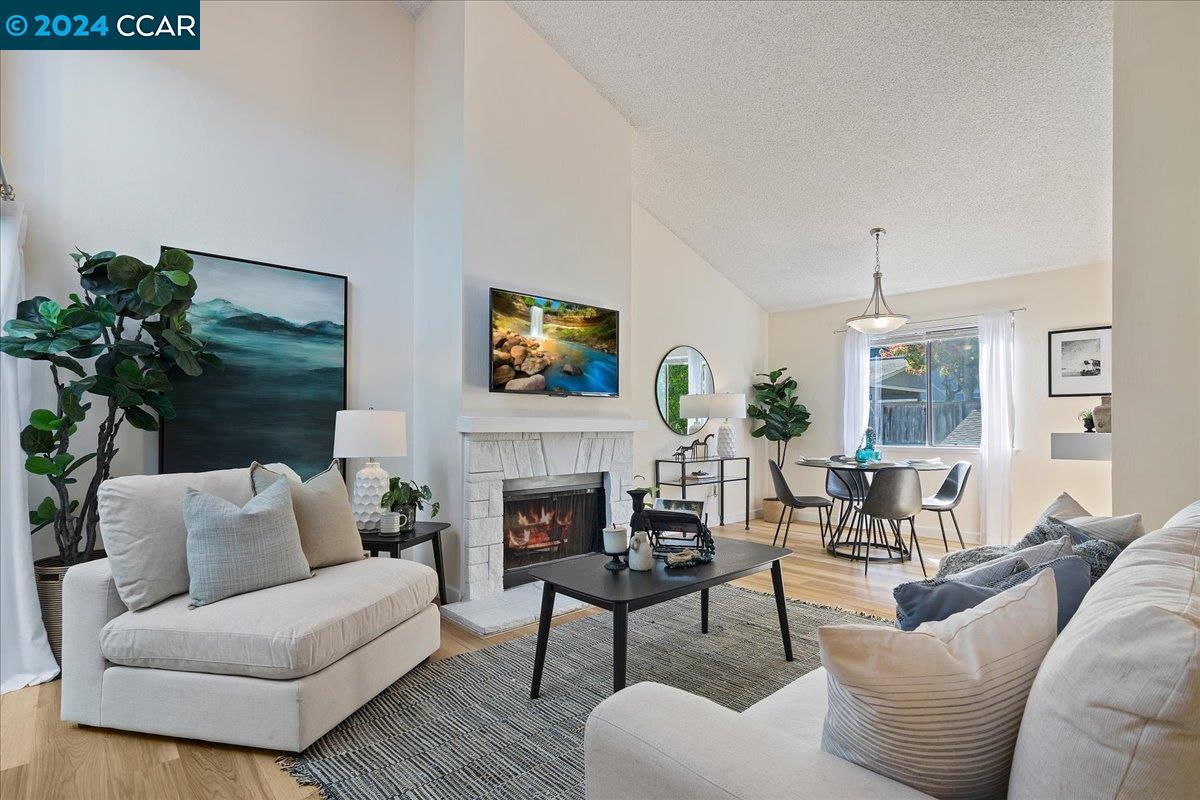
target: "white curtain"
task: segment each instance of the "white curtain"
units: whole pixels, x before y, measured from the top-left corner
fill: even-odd
[[[34,581],[28,510],[27,485],[23,454],[18,445],[20,431],[29,411],[29,362],[0,354],[0,524],[0,693],[52,680],[60,672],[47,641]],[[0,201],[0,320],[6,321],[15,317],[17,305],[23,294],[23,266],[22,249],[26,224],[22,202]]]
[[[981,515],[983,539],[985,544],[1008,544],[1012,538],[1011,502],[1012,492],[1011,485],[1014,432],[1013,389],[1014,355],[1013,317],[1009,311],[981,315],[977,320],[980,347],[979,368],[982,425],[981,448]]]
[[[868,336],[849,327],[843,335],[843,379],[842,450],[843,454],[853,454],[857,449],[869,420],[869,364],[870,344]]]

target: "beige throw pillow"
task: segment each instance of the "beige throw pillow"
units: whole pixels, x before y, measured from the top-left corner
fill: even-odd
[[[1057,600],[1053,570],[1046,570],[1031,579],[944,620],[925,623],[909,633],[890,627],[859,625],[824,626],[818,629],[822,663],[828,672],[828,707],[821,744],[825,751],[938,798],[1004,798],[1013,754],[1027,696],[1044,656],[1057,636]]]
[[[250,474],[254,494],[258,495],[280,479],[288,480],[293,506],[299,529],[302,548],[310,567],[314,569],[362,559],[364,555],[361,541],[353,516],[346,487],[335,459],[328,469],[302,483],[283,475],[256,462],[251,465]]]
[[[1140,512],[1122,516],[1086,516],[1067,519],[1062,521],[1084,531],[1094,537],[1116,544],[1124,546],[1129,544],[1146,533]]]
[[[1034,525],[1052,517],[1061,520],[1091,516],[1089,511],[1080,505],[1069,493],[1063,492],[1048,505],[1039,515]]]

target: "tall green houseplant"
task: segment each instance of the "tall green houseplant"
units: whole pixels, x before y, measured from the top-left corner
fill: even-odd
[[[190,273],[194,262],[183,250],[165,250],[153,267],[132,256],[107,251],[95,254],[72,253],[82,293],[72,293],[65,305],[40,296],[20,302],[15,319],[4,322],[0,351],[8,355],[48,364],[55,392],[55,408],[34,410],[19,437],[28,472],[47,478],[52,490],[28,515],[34,532],[51,525],[63,567],[90,559],[95,548],[98,530],[97,489],[110,475],[118,434],[124,424],[147,431],[157,431],[160,419],[174,418],[169,375],[173,368],[196,377],[207,367],[221,368],[221,361],[193,336],[186,314],[198,285]],[[79,455],[71,452],[78,426],[92,408],[89,396],[98,397],[102,414],[94,450]],[[94,460],[94,474],[80,487],[75,470]]]
[[[751,436],[758,438],[764,438],[776,444],[776,462],[782,467],[785,462],[787,448],[790,441],[802,435],[810,425],[810,415],[805,406],[799,402],[796,396],[798,385],[793,377],[783,377],[787,367],[756,375],[768,380],[753,384],[754,402],[747,406],[747,416],[759,424],[751,430]]]

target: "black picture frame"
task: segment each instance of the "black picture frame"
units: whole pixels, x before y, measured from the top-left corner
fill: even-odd
[[[348,356],[350,343],[349,334],[349,276],[316,270],[279,264],[198,250],[174,245],[160,245],[160,252],[172,249],[177,249],[193,255],[223,260],[340,280],[342,284],[343,341],[341,366],[343,379],[341,385],[340,410],[345,410],[348,400]],[[157,447],[157,469],[159,474],[164,474],[166,461],[166,436],[169,422],[160,418]],[[346,473],[346,459],[338,459],[340,471],[344,477]],[[232,464],[231,467],[248,466],[250,464]],[[333,460],[331,452],[329,461]],[[223,467],[212,467],[218,469]]]
[[[1111,356],[1111,324],[1052,330],[1047,332],[1047,374],[1048,380],[1047,389],[1049,397],[1097,397],[1112,394],[1111,378],[1113,365],[1101,362],[1099,366],[1101,372],[1095,377],[1102,378],[1104,382],[1098,381],[1099,385],[1093,389],[1082,391],[1068,391],[1056,390],[1056,383],[1060,384],[1068,378],[1060,373],[1056,378],[1055,371],[1055,350],[1056,336],[1060,346],[1064,335],[1094,332],[1101,333],[1100,337],[1103,349],[1104,336],[1103,332],[1107,333],[1108,349]],[[1094,376],[1081,375],[1069,377],[1090,378]]]
[[[488,291],[487,340],[487,362],[486,377],[489,393],[506,395],[511,397],[518,396],[584,397],[593,398],[619,398],[621,381],[620,370],[621,357],[620,346],[621,332],[620,311],[595,304],[585,300],[572,300],[554,297],[548,295],[514,289],[508,289],[492,286]],[[493,368],[491,338],[494,313],[493,302],[496,292],[534,297],[554,302],[587,305],[615,315],[617,333],[614,351],[617,368],[617,391],[613,393],[601,392],[573,392],[564,390],[516,391],[508,391],[494,386],[491,377]]]

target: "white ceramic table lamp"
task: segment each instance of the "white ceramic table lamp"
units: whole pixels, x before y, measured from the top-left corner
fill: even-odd
[[[389,488],[390,476],[375,459],[379,457],[406,457],[406,412],[368,409],[338,411],[336,417],[334,451],[334,458],[368,458],[367,463],[356,475],[351,498],[351,505],[357,525],[362,530],[378,530],[382,512],[381,500]]]
[[[734,419],[743,419],[747,416],[745,395],[741,393],[716,393],[709,396],[709,408],[710,416],[725,419],[718,429],[717,440],[717,455],[723,458],[732,458],[736,456],[737,444],[736,432],[729,420]]]

